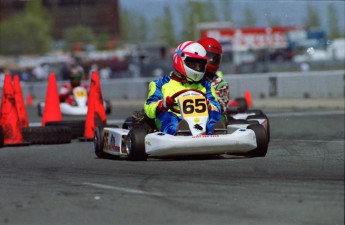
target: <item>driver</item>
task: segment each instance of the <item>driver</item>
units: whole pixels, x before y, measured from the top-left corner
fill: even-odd
[[[219,102],[221,106],[222,119],[226,124],[227,120],[227,106],[230,98],[229,89],[229,85],[223,78],[222,72],[219,69],[218,71],[222,56],[222,47],[220,43],[216,39],[209,37],[203,37],[198,41],[205,49],[207,53],[208,60],[206,68],[205,78],[214,86]]]
[[[187,122],[183,120],[181,122],[181,115],[172,111],[169,109],[175,106],[174,99],[171,97],[177,92],[187,89],[196,89],[205,93],[208,105],[209,119],[206,128],[206,134],[212,134],[214,125],[221,119],[220,108],[215,91],[210,82],[204,79],[203,79],[205,72],[207,60],[206,51],[199,43],[191,41],[187,41],[180,44],[175,50],[173,58],[173,63],[174,71],[171,72],[170,75],[166,75],[159,79],[150,82],[149,86],[148,97],[144,105],[145,114],[152,119],[157,119],[160,124],[160,130],[165,133],[175,135],[178,128],[188,126]]]
[[[74,64],[73,64],[70,69],[69,82],[62,85],[61,89],[60,87],[59,96],[60,102],[66,102],[72,104],[74,100],[73,97],[73,89],[76,87],[81,86],[85,88],[87,91],[87,87],[88,88],[86,84],[81,84],[81,81],[84,76],[84,71],[82,67],[78,65]]]

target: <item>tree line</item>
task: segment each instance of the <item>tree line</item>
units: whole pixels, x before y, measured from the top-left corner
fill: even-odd
[[[125,9],[120,9],[120,35],[119,40],[120,44],[129,43],[143,43],[147,42],[156,43],[163,43],[171,47],[184,40],[194,40],[196,37],[196,28],[198,23],[220,21],[233,21],[231,5],[231,1],[219,1],[220,7],[218,11],[213,0],[198,1],[188,0],[185,4],[179,6],[179,15],[173,15],[169,6],[164,6],[164,13],[150,21],[143,16]],[[52,20],[45,10],[40,1],[28,1],[24,11],[5,20],[0,23],[0,55],[7,55],[36,54],[44,54],[52,50],[54,41],[51,35]],[[102,49],[106,48],[105,42],[111,40],[111,34],[95,34],[90,26],[80,25],[75,27],[66,28],[63,33],[63,37],[64,47],[66,51],[70,51],[74,42],[94,42],[99,43],[96,49]],[[327,24],[329,28],[329,33],[328,35],[330,39],[341,37],[335,5],[330,3],[327,8],[328,12]],[[304,23],[306,27],[320,27],[321,25],[319,14],[312,4],[307,3],[306,16]],[[251,8],[247,7],[243,13],[243,18],[239,25],[243,27],[255,27],[258,20],[257,16]],[[177,31],[173,21],[176,16],[180,18],[183,23],[182,31]],[[268,26],[280,26],[279,19],[267,18]]]

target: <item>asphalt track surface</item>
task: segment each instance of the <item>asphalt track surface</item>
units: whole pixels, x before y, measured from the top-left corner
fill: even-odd
[[[239,156],[227,155],[216,157],[202,157],[171,159],[150,159],[145,162],[133,162],[121,160],[97,159],[93,152],[93,143],[74,140],[70,144],[54,145],[35,145],[0,148],[0,224],[28,224],[32,225],[65,224],[91,225],[96,224],[158,224],[191,224],[278,225],[344,225],[344,108],[291,108],[287,107],[283,109],[262,108],[271,121],[271,139],[267,156],[263,158],[247,158]],[[116,108],[107,119],[120,121],[138,107],[122,105]],[[40,122],[34,108],[28,108],[29,122]]]

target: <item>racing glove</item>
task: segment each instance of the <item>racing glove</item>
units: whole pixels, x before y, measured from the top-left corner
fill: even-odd
[[[169,96],[165,98],[159,102],[157,107],[157,111],[161,112],[165,111],[174,106],[174,100]]]

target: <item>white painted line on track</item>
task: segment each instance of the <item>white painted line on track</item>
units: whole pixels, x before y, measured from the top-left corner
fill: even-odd
[[[145,195],[161,197],[164,196],[163,194],[155,192],[148,192],[135,189],[125,188],[108,185],[94,183],[90,183],[86,182],[82,184],[85,185],[90,186],[103,189],[114,190],[118,191],[123,192],[134,194]]]
[[[345,115],[344,111],[305,111],[303,112],[285,112],[269,113],[265,114],[269,117],[267,118],[274,117],[291,116],[297,116],[295,117],[302,116],[320,116],[337,115]]]

